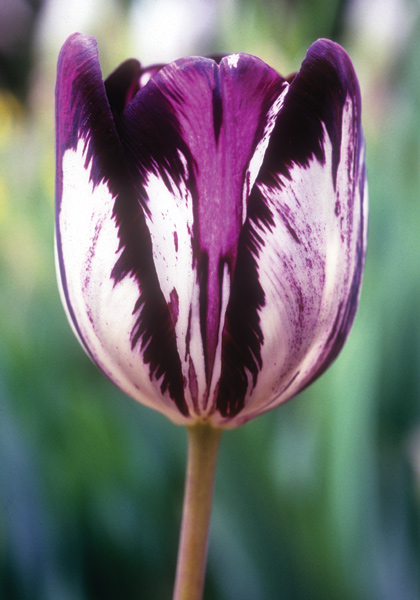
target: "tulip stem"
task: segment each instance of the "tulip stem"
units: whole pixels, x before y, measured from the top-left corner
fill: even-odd
[[[199,424],[187,428],[188,434],[188,452],[183,511],[174,594],[173,600],[201,600],[203,591],[206,564],[208,536],[212,504],[214,481],[220,437],[222,430],[206,425]]]

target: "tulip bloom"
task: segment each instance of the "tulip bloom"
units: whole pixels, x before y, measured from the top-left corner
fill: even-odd
[[[221,430],[242,424],[290,399],[325,371],[339,353],[351,328],[358,302],[366,249],[367,195],[359,86],[350,59],[341,47],[324,39],[312,45],[298,73],[286,79],[253,55],[235,54],[216,60],[198,57],[185,58],[163,66],[144,68],[135,60],[125,62],[103,82],[94,38],[76,34],[67,39],[59,56],[56,95],[56,246],[57,268],[63,302],[73,329],[88,355],[115,384],[135,399],[167,415],[172,421],[189,426],[189,453],[185,501],[174,599],[193,600],[201,597],[217,448]]]
[[[135,399],[163,413],[179,425],[206,422],[223,429],[238,426],[291,398],[325,371],[338,354],[350,330],[357,307],[366,247],[367,199],[359,86],[350,60],[340,45],[321,39],[311,46],[298,74],[286,79],[253,55],[237,54],[223,57],[220,61],[199,57],[184,58],[163,66],[144,68],[135,60],[125,62],[103,82],[94,38],[75,33],[66,41],[59,56],[56,94],[57,160],[56,209],[56,252],[63,302],[75,333],[89,356],[116,385]]]

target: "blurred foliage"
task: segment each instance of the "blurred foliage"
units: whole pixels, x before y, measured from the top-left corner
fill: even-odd
[[[420,597],[420,250],[420,27],[418,2],[359,2],[298,0],[230,1],[216,5],[216,24],[195,52],[244,51],[255,53],[285,74],[298,69],[307,47],[317,37],[330,37],[343,44],[352,56],[362,87],[371,204],[369,249],[360,309],[348,343],[333,368],[299,398],[236,431],[226,432],[222,441],[216,485],[205,599],[232,600],[324,600],[329,597],[344,600],[411,600]],[[55,284],[53,249],[53,203],[54,167],[53,96],[55,54],[40,36],[35,46],[21,44],[16,53],[27,53],[23,62],[32,66],[29,95],[19,93],[23,86],[1,83],[0,102],[0,597],[9,600],[93,600],[170,598],[175,567],[185,468],[185,431],[125,397],[102,377],[81,351],[65,319]],[[124,56],[133,2],[109,2],[90,33],[97,34],[104,63],[111,68]],[[380,28],[377,5],[384,18],[396,8],[399,21]],[[149,23],[159,38],[159,22]]]

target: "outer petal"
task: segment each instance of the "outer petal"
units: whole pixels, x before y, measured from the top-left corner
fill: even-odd
[[[310,49],[299,73],[292,79],[270,140],[262,167],[248,203],[248,216],[240,239],[235,277],[223,335],[223,370],[220,382],[215,421],[228,426],[238,425],[292,397],[322,373],[338,354],[349,332],[358,303],[366,246],[367,222],[367,196],[363,137],[361,127],[361,102],[357,80],[350,60],[342,48],[328,40],[319,40]]]
[[[153,262],[151,241],[135,186],[128,171],[112,114],[122,109],[117,100],[112,108],[106,94],[99,65],[95,39],[75,34],[67,40],[59,56],[56,95],[57,162],[56,191],[56,243],[57,265],[63,300],[71,323],[84,348],[106,375],[128,394],[180,422],[186,421],[188,410],[185,402],[182,376],[170,314],[160,289]],[[123,253],[120,228],[114,205],[124,200],[129,205],[132,222],[136,226],[137,238],[131,249],[137,258],[116,278],[112,276],[115,265]],[[133,331],[140,313],[143,318],[134,338]]]

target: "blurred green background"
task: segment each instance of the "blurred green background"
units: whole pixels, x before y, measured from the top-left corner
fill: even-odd
[[[420,597],[420,15],[418,0],[230,0],[84,1],[0,0],[0,598],[7,600],[159,600],[171,597],[179,532],[186,449],[185,431],[122,395],[88,360],[70,331],[56,289],[53,250],[54,139],[53,118],[55,67],[58,51],[68,34],[77,30],[97,36],[105,76],[125,58],[137,55],[145,64],[191,54],[239,51],[254,53],[285,75],[298,69],[309,45],[320,36],[341,42],[353,59],[362,89],[370,191],[370,238],[361,304],[349,341],[335,364],[318,382],[292,402],[223,437],[217,475],[205,594],[205,600],[326,600],[414,600]]]

